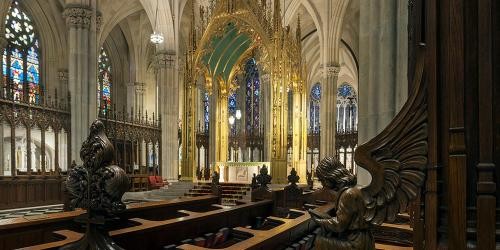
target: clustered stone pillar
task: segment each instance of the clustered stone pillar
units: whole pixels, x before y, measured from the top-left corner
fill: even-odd
[[[263,156],[264,161],[270,161],[271,157],[272,135],[270,124],[271,124],[270,119],[272,118],[271,105],[270,100],[271,102],[271,89],[270,74],[261,75],[261,97],[263,105],[261,107],[261,123],[263,124],[264,150],[264,158]]]
[[[176,56],[175,52],[167,51],[158,51],[155,56],[155,63],[157,71],[157,84],[159,87],[159,95],[158,99],[161,122],[161,129],[162,133],[161,140],[161,160],[162,176],[170,182],[177,181],[178,177],[179,162],[178,161],[179,152],[178,137],[179,97],[179,85],[177,79],[175,67],[176,65]]]
[[[63,13],[69,30],[68,35],[69,65],[68,69],[69,77],[69,90],[71,94],[71,149],[71,159],[75,160],[77,164],[81,163],[78,150],[87,136],[90,124],[97,118],[97,98],[96,94],[97,88],[96,66],[97,62],[96,35],[96,21],[92,26],[92,21],[95,12],[91,6],[77,5],[68,4],[68,6]]]
[[[407,27],[407,18],[408,0],[385,0],[383,1],[368,1],[360,6],[360,18],[359,89],[359,107],[358,140],[359,144],[366,142],[382,131],[390,122],[405,102],[407,97],[407,62],[408,58],[407,53],[408,32]],[[369,184],[371,178],[368,172],[362,168],[358,168],[358,183],[362,185]]]
[[[127,108],[128,112],[133,111],[134,115],[140,112],[142,115],[144,112],[144,91],[145,93],[144,87],[144,83],[136,82],[132,82],[127,84]]]
[[[68,93],[69,93],[68,82],[69,75],[67,70],[59,70],[58,72],[57,79],[59,80],[60,92],[58,93],[60,99],[67,99]]]
[[[340,71],[340,67],[331,65],[323,67],[324,79],[322,83],[320,117],[320,159],[327,157],[336,155],[335,139],[336,137],[336,111],[337,83],[338,75]]]
[[[209,146],[210,144],[209,151],[209,163],[212,164],[212,170],[216,170],[214,165],[213,165],[217,160],[216,151],[217,139],[216,135],[217,125],[217,104],[219,97],[219,90],[218,92],[219,86],[217,85],[212,85],[211,95],[209,97],[210,102],[209,109]],[[211,81],[211,77],[209,80]]]
[[[144,101],[145,85],[144,83],[140,83],[136,82],[134,85],[135,98],[134,111],[137,112],[144,113]]]

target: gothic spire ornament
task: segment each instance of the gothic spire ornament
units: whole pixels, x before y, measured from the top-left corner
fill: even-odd
[[[95,120],[90,127],[90,134],[84,142],[80,151],[80,157],[83,161],[83,165],[76,166],[69,171],[66,185],[70,198],[69,209],[82,208],[88,212],[78,217],[76,221],[86,225],[86,232],[83,238],[78,241],[62,247],[61,249],[122,249],[113,242],[106,229],[106,225],[115,218],[115,214],[122,211],[126,208],[125,204],[121,201],[122,196],[129,188],[130,183],[128,177],[123,169],[118,166],[113,164],[115,162],[113,146],[105,134],[105,129],[104,124],[99,120]]]

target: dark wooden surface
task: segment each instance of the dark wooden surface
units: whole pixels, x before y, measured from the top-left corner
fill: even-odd
[[[57,176],[43,175],[37,176],[33,175],[30,176],[0,177],[0,209],[6,209],[44,205],[59,204],[63,202],[63,176]]]
[[[422,15],[425,33],[423,41],[426,46],[426,55],[425,78],[428,86],[429,120],[429,147],[427,179],[424,193],[424,226],[415,233],[423,236],[424,244],[414,246],[418,249],[497,249],[500,245],[500,227],[498,191],[500,156],[500,104],[499,100],[500,72],[499,60],[500,54],[500,2],[492,0],[477,1],[459,0],[444,0],[440,1],[416,0],[417,4],[423,4],[426,13]]]
[[[272,214],[272,200],[264,200],[266,201],[253,202],[232,207],[227,207],[216,205],[218,209],[211,211],[204,212],[200,211],[195,212],[191,211],[189,207],[178,211],[186,214],[179,217],[163,220],[154,220],[144,219],[140,217],[136,218],[131,218],[130,221],[136,222],[138,225],[120,228],[109,233],[117,244],[128,249],[160,249],[164,246],[170,244],[177,243],[184,239],[196,237],[204,233],[216,231],[223,227],[236,227],[242,225],[250,225],[252,219],[258,216],[268,216]],[[47,239],[48,243],[27,247],[24,249],[56,249],[63,245],[81,238],[83,232],[77,232],[73,230],[66,230],[57,232],[59,240],[55,238]],[[70,240],[66,239],[68,236]]]
[[[66,212],[36,216],[0,220],[0,250],[7,249],[12,249],[26,246],[40,244],[47,241],[54,240],[53,231],[65,229],[80,230],[73,221],[77,216],[83,213],[82,209],[76,211]],[[124,219],[139,217],[145,217],[149,219],[159,219],[171,215],[175,215],[176,211],[180,209],[199,209],[210,205],[216,203],[218,198],[214,196],[209,195],[198,197],[189,197],[164,201],[129,204],[126,211],[119,215]]]

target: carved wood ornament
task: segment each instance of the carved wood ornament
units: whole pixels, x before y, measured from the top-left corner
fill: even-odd
[[[86,223],[86,234],[81,240],[63,247],[60,249],[123,249],[114,243],[108,234],[105,227],[106,223],[110,221],[115,213],[125,210],[126,206],[122,203],[121,199],[123,195],[129,188],[129,179],[123,169],[114,164],[114,151],[113,146],[106,136],[104,125],[100,120],[95,120],[91,126],[89,135],[82,145],[80,152],[80,156],[84,164],[73,168],[68,172],[67,187],[70,198],[70,208],[84,208],[88,212],[76,221]]]
[[[355,160],[358,165],[368,170],[372,177],[371,184],[365,187],[356,186],[356,177],[345,168],[336,158],[330,157],[322,160],[316,170],[318,179],[322,182],[324,188],[332,190],[336,193],[334,216],[310,212],[312,218],[322,229],[322,234],[315,239],[315,249],[375,249],[375,244],[371,229],[371,225],[379,225],[386,221],[393,222],[399,212],[405,212],[410,201],[416,198],[420,188],[424,184],[427,159],[427,109],[425,95],[426,91],[422,79],[424,64],[423,53],[419,53],[417,60],[412,94],[399,113],[387,127],[378,135],[366,143],[358,147],[355,152]]]

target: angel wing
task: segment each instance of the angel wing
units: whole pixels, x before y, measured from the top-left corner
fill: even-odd
[[[395,220],[397,213],[406,211],[409,202],[416,198],[417,194],[425,179],[425,172],[427,161],[427,110],[425,97],[426,95],[422,80],[424,61],[423,53],[419,53],[417,60],[412,93],[403,107],[390,124],[378,135],[366,143],[358,147],[355,152],[355,162],[360,166],[368,170],[372,177],[371,184],[361,189],[366,206],[365,220],[375,224],[380,224],[387,220],[391,222]]]

